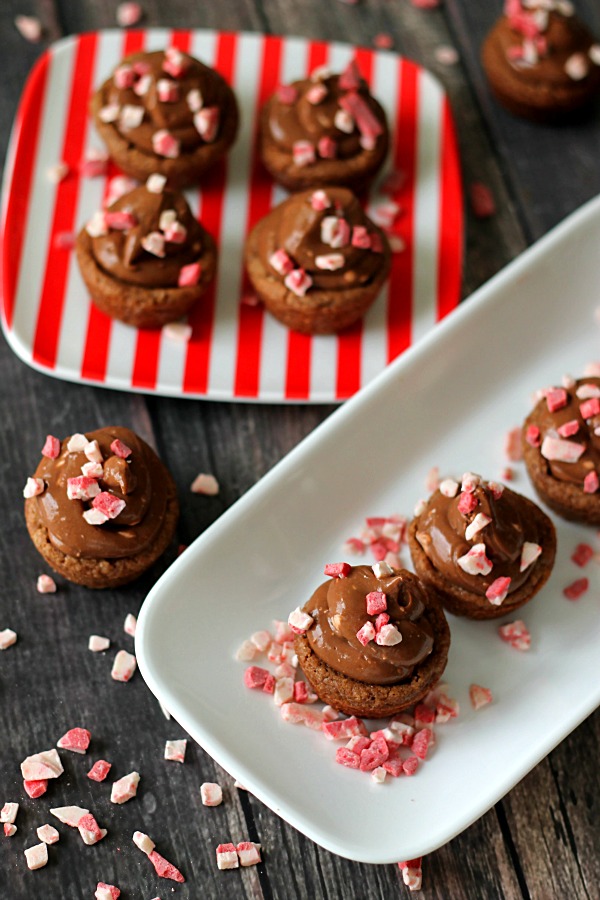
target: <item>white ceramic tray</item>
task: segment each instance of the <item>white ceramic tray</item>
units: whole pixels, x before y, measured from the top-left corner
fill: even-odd
[[[284,723],[269,697],[242,687],[243,665],[232,658],[241,640],[303,602],[322,579],[323,564],[340,559],[343,540],[358,530],[364,516],[410,512],[424,491],[424,477],[434,464],[446,475],[471,470],[496,479],[505,463],[502,446],[505,431],[523,421],[535,388],[559,381],[565,371],[577,375],[598,355],[598,329],[593,313],[600,299],[600,197],[582,208],[483,287],[436,329],[317,429],[217,521],[170,568],[146,598],[139,620],[136,643],[141,672],[152,690],[176,718],[213,757],[278,814],[329,851],[373,864],[425,855],[455,836],[492,806],[600,703],[598,569],[592,562],[585,571],[591,583],[590,591],[576,603],[562,597],[562,588],[583,574],[569,559],[576,542],[596,539],[592,530],[557,520],[558,553],[555,571],[541,594],[520,612],[532,633],[532,650],[520,654],[499,639],[496,624],[451,619],[452,647],[445,677],[463,706],[459,719],[437,729],[438,745],[416,776],[374,785],[368,776],[334,764],[334,746],[317,733]],[[493,689],[494,703],[476,713],[466,697],[471,681]],[[514,489],[533,496],[526,475],[518,465]]]

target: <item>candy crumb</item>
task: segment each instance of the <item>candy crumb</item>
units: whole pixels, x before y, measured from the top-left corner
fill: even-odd
[[[216,496],[219,492],[220,488],[217,480],[213,474],[201,473],[196,476],[189,489],[194,493],[203,494],[209,496]]]
[[[38,592],[43,594],[48,593],[55,593],[57,590],[57,586],[53,578],[47,574],[43,574],[38,577],[36,584],[36,588]]]
[[[110,639],[102,636],[96,635],[90,635],[88,643],[88,649],[93,652],[101,652],[107,650],[110,646]]]
[[[239,860],[236,847],[233,843],[228,843],[226,844],[219,844],[216,848],[216,859],[219,870],[223,870],[237,868],[239,867]]]
[[[42,24],[37,17],[24,15],[17,15],[14,21],[15,26],[23,38],[33,43],[37,43],[41,40],[43,32]]]
[[[140,779],[139,773],[135,771],[112,783],[111,794],[110,798],[111,802],[120,805],[135,797]]]
[[[120,650],[116,655],[111,672],[111,676],[115,681],[124,682],[128,682],[134,673],[137,665],[136,658],[124,650]]]
[[[141,20],[143,13],[141,5],[135,2],[123,2],[118,5],[116,12],[116,18],[117,24],[121,27],[128,27],[136,24]]]
[[[0,632],[0,650],[5,650],[15,644],[17,640],[17,635],[14,631],[9,628],[7,628]]]
[[[118,900],[121,894],[121,892],[119,888],[113,885],[107,884],[99,881],[94,895],[95,900]]]
[[[124,632],[133,637],[135,636],[136,630],[137,620],[135,616],[129,613],[126,617],[124,624]]]
[[[211,807],[217,806],[221,804],[223,799],[222,788],[216,783],[203,783],[201,786],[201,798],[203,805]]]
[[[469,690],[469,695],[471,703],[474,709],[478,710],[484,706],[492,702],[492,694],[489,689],[477,684],[471,684]]]
[[[566,598],[573,601],[578,599],[589,589],[589,582],[587,578],[582,578],[576,580],[572,583],[563,589],[563,593]]]
[[[143,852],[149,856],[155,847],[155,844],[148,835],[137,830],[133,835],[133,843]]]
[[[181,740],[167,741],[165,745],[164,755],[164,759],[171,761],[176,761],[180,763],[184,763],[187,742],[186,738]]]
[[[3,827],[4,835],[8,837],[12,837],[17,831],[17,826],[11,823],[4,823]]]

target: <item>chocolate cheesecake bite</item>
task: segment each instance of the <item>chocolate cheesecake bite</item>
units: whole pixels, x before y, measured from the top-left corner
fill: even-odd
[[[182,193],[164,188],[164,176],[154,173],[144,186],[122,195],[108,209],[98,211],[81,230],[76,241],[76,254],[82,277],[96,306],[111,317],[141,328],[160,327],[185,315],[202,296],[215,275],[217,253],[214,240],[193,215]]]
[[[486,38],[482,50],[482,62],[491,88],[498,101],[511,113],[541,122],[559,121],[577,113],[597,96],[600,89],[600,47],[587,27],[576,17],[573,2],[565,0],[506,0],[503,15]]]
[[[258,222],[248,237],[246,248],[246,266],[252,284],[268,311],[289,328],[308,334],[325,334],[337,332],[360,319],[376,298],[389,273],[391,253],[385,234],[366,215],[357,199],[347,188],[331,187],[306,191],[292,195]]]
[[[452,479],[445,479],[427,501],[422,501],[409,528],[409,546],[416,573],[427,583],[435,587],[447,611],[476,619],[496,618],[511,612],[530,600],[542,587],[550,576],[556,552],[556,537],[553,523],[532,501],[496,482],[484,480],[474,473],[465,473],[461,483]]]
[[[91,106],[94,123],[112,158],[125,173],[142,181],[157,171],[166,177],[170,187],[181,187],[198,182],[210,168],[222,158],[236,137],[239,117],[237,104],[233,91],[218,72],[175,48],[162,51],[136,53],[125,58],[93,96]]]
[[[371,94],[354,60],[341,74],[333,74],[323,68],[315,69],[310,76],[279,87],[262,109],[260,124],[260,153],[264,165],[275,180],[291,191],[327,185],[344,185],[359,193],[366,190],[383,163],[389,147],[389,133],[385,111]]]
[[[108,427],[84,434],[75,434],[64,440],[49,436],[42,451],[42,459],[24,491],[27,528],[36,548],[53,569],[70,581],[92,588],[115,587],[134,580],[153,564],[169,545],[174,534],[179,510],[174,482],[155,452],[136,434],[124,427]]]
[[[542,397],[524,422],[522,433],[523,456],[530,479],[540,499],[563,518],[600,526],[600,499],[599,484],[600,462],[600,377],[589,377],[572,382],[569,387],[559,387],[544,390]]]
[[[370,718],[380,718],[393,715],[419,701],[438,681],[445,667],[450,643],[450,633],[436,593],[407,570],[393,570],[385,563],[355,566],[343,563],[325,567],[325,573],[333,576],[318,588],[302,609],[291,615],[289,622],[296,631],[295,647],[300,667],[308,681],[321,700],[346,714]]]

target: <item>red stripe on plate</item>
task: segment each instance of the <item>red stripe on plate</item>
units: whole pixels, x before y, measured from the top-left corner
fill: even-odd
[[[419,116],[417,87],[418,66],[401,58],[397,63],[399,87],[397,109],[396,140],[394,151],[394,167],[405,174],[405,181],[397,198],[403,209],[395,231],[405,242],[406,248],[403,252],[393,254],[388,291],[388,311],[387,315],[388,335],[387,359],[391,361],[410,344],[412,323],[413,261],[414,216],[416,185],[416,156],[418,121]]]
[[[183,382],[183,392],[188,393],[206,394],[208,390],[208,379],[218,277],[218,270],[217,275],[204,296],[191,312],[189,318],[189,323],[192,327],[192,334],[187,350]],[[199,219],[219,245],[221,241],[222,218],[228,167],[227,159],[223,159],[212,171],[210,179],[201,192],[200,202]],[[238,35],[231,33],[221,33],[218,38],[214,67],[225,79],[228,83],[232,82],[238,47]]]
[[[160,328],[155,329],[138,329],[131,380],[132,387],[154,391],[156,387],[162,333]],[[188,52],[190,47],[191,35],[189,31],[172,31],[169,44],[183,52]]]
[[[364,326],[361,320],[339,334],[337,342],[336,398],[340,401],[351,396],[360,388],[361,380],[362,340]],[[356,48],[355,58],[362,75],[369,85],[371,84],[373,65],[373,52],[363,48]]]
[[[90,304],[81,370],[81,378],[97,381],[101,383],[105,381],[112,333],[113,321],[109,316],[99,310],[94,304]],[[144,47],[146,34],[143,30],[134,30],[125,33],[123,42],[122,57],[141,51]],[[105,196],[111,179],[122,172],[109,160],[105,185]]]
[[[13,155],[14,163],[8,197],[2,237],[2,280],[3,288],[2,299],[4,316],[8,329],[12,325],[18,278],[27,222],[33,173],[48,79],[50,52],[46,50],[36,63],[27,81],[17,114],[15,125],[16,142]]]
[[[310,380],[312,349],[312,336],[289,330],[287,343],[285,390],[285,399],[298,400],[308,399],[310,390]],[[306,76],[314,69],[327,63],[329,55],[329,44],[319,41],[313,41],[309,43]]]
[[[448,100],[444,96],[442,112],[442,126],[441,165],[440,220],[438,259],[437,320],[441,319],[449,312],[456,307],[460,300],[463,241],[463,211],[460,166],[455,128],[453,123]]]
[[[32,357],[34,361],[49,368],[54,368],[64,305],[66,279],[70,262],[70,254],[54,254],[54,239],[58,232],[73,232],[79,189],[79,180],[77,169],[82,156],[88,120],[88,105],[97,44],[97,34],[86,34],[78,37],[75,53],[74,70],[78,75],[72,82],[62,156],[72,172],[57,186],[54,213],[49,237],[44,277],[33,345]]]
[[[258,143],[260,110],[270,94],[276,89],[279,79],[283,41],[280,37],[266,36],[264,40],[260,79],[254,112],[255,120],[250,181],[250,196],[246,227],[246,235],[250,231],[257,221],[270,211],[273,182],[260,162]],[[236,366],[234,388],[234,396],[258,397],[263,320],[264,312],[261,306],[251,306],[242,303],[239,310]],[[242,295],[254,292],[244,267],[242,286]]]

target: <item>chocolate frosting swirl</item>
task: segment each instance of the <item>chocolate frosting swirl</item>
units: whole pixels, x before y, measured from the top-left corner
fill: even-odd
[[[525,83],[536,84],[543,82],[554,88],[571,88],[574,83],[573,78],[567,73],[566,63],[575,54],[587,54],[594,41],[593,36],[587,27],[574,15],[567,16],[556,10],[545,10],[541,4],[537,9],[543,16],[547,11],[547,26],[540,29],[540,40],[533,42],[539,47],[536,62],[525,62],[511,56],[523,46],[524,34],[511,24],[510,17],[503,17],[493,31],[500,50],[519,74],[519,79]],[[596,67],[588,58],[588,76]],[[523,15],[533,16],[536,12],[527,8]]]
[[[600,393],[600,377],[588,377],[576,381],[573,387],[566,390],[567,404],[560,409],[550,412],[546,399],[540,400],[535,411],[535,420],[540,430],[541,443],[546,436],[557,437],[586,447],[577,461],[571,462],[544,459],[547,471],[557,480],[583,486],[584,478],[593,471],[600,473],[600,415],[595,415],[585,419],[581,412],[581,406],[587,399],[577,397],[577,391],[583,389],[588,385]],[[572,435],[565,437],[559,435],[558,429],[566,423],[576,421],[578,425],[577,431]]]
[[[323,242],[321,232],[323,220],[332,216],[344,219],[351,231],[357,226],[362,226],[380,242],[386,241],[384,235],[365,214],[360,204],[352,192],[345,188],[332,186],[325,189],[325,193],[331,205],[323,210],[314,209],[311,203],[312,191],[295,194],[271,211],[268,217],[268,227],[260,227],[257,232],[257,245],[259,254],[266,268],[278,277],[280,277],[269,261],[273,253],[283,248],[296,266],[304,270],[312,280],[312,287],[319,290],[341,290],[369,284],[381,274],[383,254],[372,249],[353,246],[350,240],[342,247],[336,248]],[[343,258],[343,265],[333,272],[316,266],[316,258],[339,253]]]
[[[139,187],[121,197],[109,208],[108,212],[130,212],[137,223],[126,230],[109,228],[108,233],[91,239],[92,253],[97,263],[103,271],[124,283],[148,287],[177,287],[181,268],[198,260],[203,253],[203,229],[193,215],[182,193],[164,190],[160,193],[153,193],[145,187]],[[150,234],[160,232],[160,214],[170,210],[174,211],[177,221],[186,229],[185,238],[182,242],[164,241],[164,257],[159,257],[143,249],[142,240]]]
[[[339,100],[349,92],[340,86],[340,74],[330,74],[320,77],[317,71],[312,77],[295,81],[289,86],[297,92],[297,98],[291,103],[282,102],[276,94],[269,101],[267,120],[270,134],[280,148],[291,153],[294,144],[300,141],[307,141],[316,146],[322,138],[330,138],[335,142],[337,159],[347,159],[358,155],[364,151],[360,141],[360,133],[355,124],[349,134],[336,126],[335,117],[341,108]],[[384,131],[386,127],[385,116],[379,104],[371,95],[365,80],[361,77],[355,91],[366,104],[371,112],[377,119]],[[322,85],[327,92],[323,99],[317,103],[310,102],[307,96],[317,85]]]
[[[537,565],[536,560],[521,573],[520,569],[522,548],[525,542],[539,543],[538,523],[524,514],[520,495],[502,486],[494,485],[496,496],[488,483],[481,481],[472,493],[477,505],[468,513],[461,512],[459,506],[465,492],[459,490],[455,497],[444,496],[438,488],[431,496],[417,520],[416,538],[431,563],[449,582],[477,595],[484,596],[490,585],[499,577],[511,578],[508,590],[509,595],[523,585]],[[485,546],[485,554],[492,564],[489,574],[469,574],[458,563],[458,559],[466,555],[473,546],[482,542]],[[492,520],[468,540],[464,532],[479,513],[488,517]]]
[[[354,566],[346,577],[334,578],[320,585],[303,609],[316,620],[307,633],[308,642],[316,655],[335,671],[361,682],[384,685],[394,684],[410,680],[414,670],[432,651],[434,640],[431,627],[424,615],[428,601],[427,592],[415,575],[404,569],[378,579],[369,565]],[[364,647],[355,635],[368,620],[374,624],[377,617],[366,613],[366,594],[383,590],[387,599],[387,614],[402,636],[402,641],[392,646],[380,646],[372,640]]]
[[[50,542],[59,550],[67,555],[79,558],[104,559],[116,559],[136,556],[153,542],[160,529],[164,519],[168,494],[165,468],[152,449],[140,438],[127,428],[114,426],[104,428],[85,434],[89,441],[97,440],[102,454],[104,474],[99,480],[100,488],[125,501],[126,505],[116,518],[101,525],[90,525],[83,517],[84,511],[92,505],[87,501],[67,499],[67,480],[82,475],[81,467],[89,461],[83,451],[69,452],[67,448],[69,438],[62,441],[60,455],[54,459],[43,457],[34,475],[44,480],[45,491],[35,498],[41,520],[47,529]],[[113,454],[110,445],[116,438],[128,446],[132,452],[126,460]]]
[[[117,69],[142,63],[149,77],[147,92],[140,96],[133,89],[145,75],[139,74],[134,86],[119,88],[115,83],[114,75],[104,83],[101,89],[103,106],[115,105],[122,109],[125,105],[140,107],[144,110],[142,122],[135,127],[124,129],[118,119],[112,123],[114,128],[141,152],[155,157],[152,140],[154,134],[164,129],[180,142],[182,153],[193,151],[206,143],[194,125],[193,114],[187,99],[189,91],[199,90],[203,108],[216,107],[220,110],[220,121],[217,138],[232,100],[231,90],[218,72],[186,54],[182,54],[185,68],[181,75],[175,78],[162,68],[167,56],[162,50],[148,53],[142,52],[130,55],[121,62]],[[159,99],[157,85],[160,80],[172,81],[177,87],[178,100],[165,102]]]

